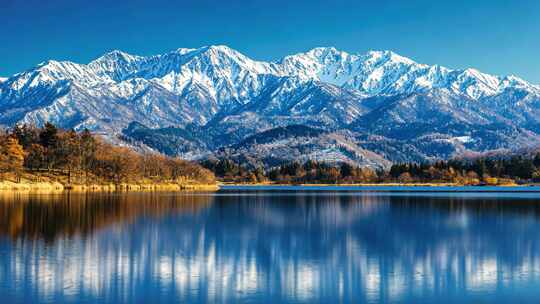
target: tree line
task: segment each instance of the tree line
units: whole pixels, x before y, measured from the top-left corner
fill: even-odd
[[[473,159],[456,159],[419,164],[415,163],[400,163],[392,165],[388,174],[390,178],[398,181],[409,182],[436,181],[447,182],[451,182],[463,184],[496,184],[518,182],[540,182],[540,152],[533,155],[515,155],[492,157],[481,157]]]
[[[68,183],[110,182],[114,183],[135,182],[144,180],[151,181],[164,181],[214,183],[214,174],[197,164],[176,158],[169,157],[154,153],[138,153],[129,148],[113,145],[106,142],[86,129],[81,132],[73,130],[62,130],[50,123],[46,123],[40,128],[28,125],[17,126],[0,134],[0,180],[13,176],[18,180],[26,174],[32,176],[61,175],[65,177]]]
[[[212,171],[217,177],[226,182],[257,183],[273,182],[285,184],[316,183],[334,184],[339,183],[374,183],[380,181],[379,176],[383,171],[377,171],[370,168],[362,168],[345,163],[338,164],[338,165],[315,161],[310,160],[304,163],[294,162],[286,163],[266,170],[262,167],[258,167],[253,169],[248,169],[241,165],[229,159],[222,159],[218,160],[205,160],[202,165]]]
[[[223,181],[230,182],[260,183],[269,182],[288,184],[303,183],[323,183],[342,184],[365,183],[452,183],[468,185],[489,184],[510,184],[516,182],[540,182],[540,153],[533,155],[517,155],[502,157],[485,157],[473,159],[454,159],[446,161],[442,161],[419,163],[395,163],[388,170],[374,169],[366,167],[361,168],[347,163],[329,163],[313,161],[308,161],[302,164],[298,162],[287,163],[268,169],[260,167],[250,169],[229,159],[218,159],[204,161],[202,165],[210,170]]]

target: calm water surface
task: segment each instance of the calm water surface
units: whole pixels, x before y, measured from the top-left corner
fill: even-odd
[[[216,193],[181,194],[163,193],[32,195],[0,193],[0,303],[11,303],[268,303],[540,303],[540,193],[448,193],[408,192],[324,191],[312,188],[246,190],[230,188]]]

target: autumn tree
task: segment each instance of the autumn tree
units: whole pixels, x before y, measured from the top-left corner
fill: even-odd
[[[8,170],[7,165],[8,167],[7,160],[7,156],[5,151],[7,146],[7,135],[0,133],[0,172],[7,172]]]
[[[68,176],[68,183],[71,183],[72,172],[80,168],[81,159],[81,149],[79,137],[77,133],[73,129],[63,133],[58,136],[56,145],[54,148],[55,157],[56,161],[56,166],[63,169],[67,170]]]
[[[409,183],[413,181],[413,180],[410,173],[408,172],[404,172],[399,175],[398,180],[401,183]]]
[[[47,167],[46,158],[46,151],[44,147],[38,144],[33,143],[25,150],[27,151],[24,164],[25,167],[31,170],[35,170]]]
[[[361,170],[360,168],[359,181],[362,182],[375,182],[377,179],[377,175],[375,171],[370,168],[362,168]]]
[[[84,171],[85,175],[86,181],[87,182],[89,172],[94,164],[95,160],[96,148],[97,147],[95,138],[92,135],[88,129],[84,129],[80,135],[80,168]]]
[[[1,155],[2,153],[0,168],[10,172],[15,173],[16,177],[19,182],[20,179],[20,175],[23,168],[24,158],[24,152],[23,148],[19,143],[16,137],[11,135],[4,139],[1,148],[2,148]]]

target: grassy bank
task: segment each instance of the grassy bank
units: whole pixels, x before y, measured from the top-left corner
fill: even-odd
[[[5,180],[0,182],[0,190],[5,191],[25,191],[46,192],[61,192],[66,188],[61,183],[55,182],[16,182]]]
[[[132,183],[110,184],[94,184],[84,185],[72,184],[64,186],[64,190],[77,191],[169,191],[173,192],[178,191],[215,191],[219,189],[218,184],[182,184],[170,182],[156,182],[154,183]]]
[[[148,179],[143,179],[117,183],[100,179],[95,176],[75,177],[69,177],[63,174],[49,172],[39,173],[27,173],[16,176],[9,174],[4,174],[0,175],[0,191],[27,191],[44,193],[49,192],[76,191],[80,192],[87,191],[182,191],[215,191],[219,189],[218,184],[202,183],[186,179],[181,179],[174,181],[168,181]]]

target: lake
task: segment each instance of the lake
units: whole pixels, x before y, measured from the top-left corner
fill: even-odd
[[[391,193],[386,189],[301,187],[279,188],[227,187],[217,193],[78,193],[48,194],[0,193],[0,303],[9,303],[277,303],[538,303],[540,298],[540,193],[519,191],[439,192],[410,188]]]

